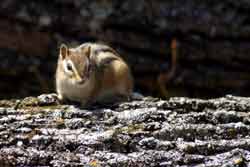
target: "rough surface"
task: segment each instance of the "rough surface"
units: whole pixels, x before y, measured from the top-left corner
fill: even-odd
[[[60,167],[69,166],[74,167],[87,166],[91,167],[108,166],[129,166],[133,167],[138,166],[161,166],[200,167],[204,166],[213,167],[229,167],[233,166],[244,167],[250,165],[250,116],[249,112],[250,108],[250,98],[230,96],[216,99],[206,100],[183,98],[172,98],[167,101],[149,97],[113,105],[109,107],[94,106],[88,109],[84,109],[71,105],[59,105],[56,96],[52,94],[48,95],[45,94],[37,97],[29,97],[17,100],[8,100],[0,101],[0,166],[53,166]]]
[[[170,42],[174,37],[179,41],[177,68],[175,75],[170,82],[166,84],[170,94],[176,95],[198,97],[204,96],[211,97],[217,97],[232,93],[245,96],[250,94],[249,83],[250,44],[249,40],[250,34],[250,4],[248,0],[225,0],[221,1],[211,0],[207,1],[193,0],[156,0],[152,1],[138,0],[128,0],[124,1],[112,0],[38,0],[34,1],[26,0],[2,0],[0,7],[0,78],[4,82],[0,82],[0,98],[35,95],[53,90],[53,79],[59,45],[63,42],[73,46],[86,41],[101,41],[115,47],[128,62],[131,66],[134,74],[137,88],[145,92],[157,93],[157,76],[163,71],[169,70],[170,64]]]

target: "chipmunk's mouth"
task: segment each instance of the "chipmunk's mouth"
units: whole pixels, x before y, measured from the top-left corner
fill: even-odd
[[[82,80],[76,80],[76,83],[80,85],[83,85],[84,84],[86,80],[84,79],[80,79]]]
[[[83,85],[87,82],[89,78],[87,77],[82,77],[84,78],[78,77],[76,77],[74,81],[75,83],[75,84],[79,85]]]

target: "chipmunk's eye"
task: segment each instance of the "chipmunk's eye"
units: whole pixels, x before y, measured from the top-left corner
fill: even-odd
[[[63,63],[63,65],[64,71],[70,75],[74,74],[73,73],[74,68],[73,65],[73,64],[71,60],[66,61],[68,60],[64,60]]]
[[[72,65],[69,63],[68,64],[67,62],[66,67],[68,71],[73,71]]]

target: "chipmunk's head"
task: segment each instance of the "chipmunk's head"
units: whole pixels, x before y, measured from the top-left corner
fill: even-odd
[[[60,52],[59,59],[62,63],[62,69],[66,77],[71,80],[74,84],[79,84],[79,85],[83,84],[89,79],[91,71],[90,53],[91,49],[90,46],[87,46],[79,48],[69,48],[64,44],[63,43],[60,47]]]

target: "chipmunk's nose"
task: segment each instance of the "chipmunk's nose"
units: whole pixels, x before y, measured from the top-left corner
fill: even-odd
[[[78,84],[82,84],[86,81],[83,79],[77,79],[76,82]]]
[[[83,84],[85,81],[85,79],[81,77],[78,73],[75,73],[75,83],[79,84]]]

